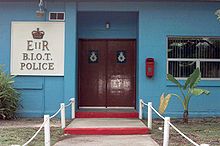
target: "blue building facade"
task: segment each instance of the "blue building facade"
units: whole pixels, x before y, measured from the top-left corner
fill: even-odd
[[[168,93],[178,93],[178,88],[166,79],[167,69],[167,54],[168,40],[169,36],[194,37],[220,37],[220,23],[214,13],[220,8],[220,2],[198,1],[200,2],[190,1],[130,1],[93,1],[49,0],[44,1],[46,10],[43,17],[36,17],[36,10],[39,10],[38,1],[27,1],[14,0],[10,1],[0,1],[0,10],[1,14],[0,29],[0,64],[4,64],[5,71],[10,73],[11,45],[11,23],[15,21],[34,22],[50,22],[49,15],[50,12],[65,12],[65,46],[64,69],[64,76],[31,76],[19,75],[16,77],[15,88],[21,92],[21,101],[22,108],[18,109],[18,114],[25,117],[40,117],[46,114],[53,114],[59,107],[61,102],[68,103],[70,98],[75,97],[78,108],[78,39],[136,39],[136,87],[135,108],[138,109],[138,102],[141,97],[145,101],[152,101],[156,108],[159,104],[160,96],[163,92]],[[189,107],[190,115],[195,117],[202,116],[220,116],[219,98],[220,92],[220,78],[212,80],[201,80],[199,86],[208,90],[212,93],[208,96],[193,97]],[[166,113],[172,117],[178,117],[182,115],[182,105],[176,98],[172,98]],[[154,58],[155,62],[154,76],[151,78],[146,77],[146,73],[145,62],[146,58]],[[107,21],[112,26],[107,30],[105,29]],[[70,110],[67,110],[67,116],[70,117]]]

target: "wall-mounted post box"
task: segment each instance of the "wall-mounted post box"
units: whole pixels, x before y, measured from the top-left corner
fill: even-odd
[[[147,58],[146,61],[146,76],[150,78],[153,77],[154,73],[154,58]]]

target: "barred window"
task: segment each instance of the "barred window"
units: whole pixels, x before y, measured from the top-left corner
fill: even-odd
[[[200,68],[202,78],[205,79],[220,79],[220,36],[219,38],[215,37],[168,37],[167,63],[167,72],[175,77],[180,78],[185,78],[189,76],[197,67]]]

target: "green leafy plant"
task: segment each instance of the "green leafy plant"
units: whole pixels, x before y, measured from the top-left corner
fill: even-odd
[[[0,66],[0,119],[10,119],[15,117],[15,113],[19,105],[19,94],[13,87],[14,80],[13,82],[13,80],[14,76],[11,76],[5,73],[3,70],[2,66]]]
[[[199,69],[200,68],[196,68],[193,73],[189,76],[185,82],[185,84],[183,85],[174,77],[170,74],[167,75],[167,79],[173,83],[178,87],[180,91],[180,95],[171,93],[171,94],[166,95],[169,97],[170,95],[173,96],[177,97],[181,103],[183,107],[184,111],[183,116],[183,121],[184,123],[188,123],[188,118],[189,112],[188,114],[189,108],[189,103],[192,96],[198,96],[203,94],[208,95],[209,93],[209,91],[204,89],[198,88],[197,87],[197,86],[201,79],[201,73]],[[161,97],[159,109],[159,111],[162,115],[164,113],[169,102],[170,101],[169,98],[167,100],[166,98],[166,102],[164,102],[165,100],[161,100],[164,99]]]

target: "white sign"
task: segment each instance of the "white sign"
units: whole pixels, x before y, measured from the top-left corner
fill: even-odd
[[[64,32],[65,34],[64,26],[64,22],[12,22],[11,29],[11,75],[35,75],[58,76],[64,76]]]

